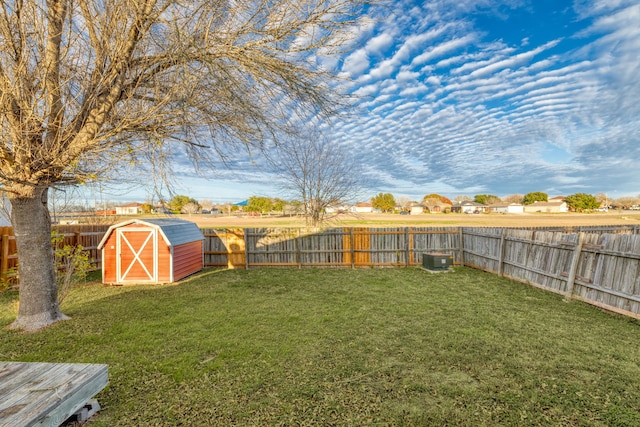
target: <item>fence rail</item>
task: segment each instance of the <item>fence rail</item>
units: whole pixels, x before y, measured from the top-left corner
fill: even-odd
[[[251,268],[266,266],[287,267],[341,267],[346,268],[412,266],[422,264],[422,253],[443,253],[453,256],[454,264],[477,268],[529,284],[640,319],[640,231],[637,226],[611,226],[606,227],[506,228],[442,227],[364,228],[338,228],[316,231],[299,229],[259,228],[235,229],[203,229],[204,241],[204,263],[206,267]],[[96,268],[100,268],[100,257],[97,246],[108,226],[68,226],[55,228],[65,235],[65,244],[80,244],[89,252]],[[16,265],[15,243],[10,227],[1,228],[0,272],[5,279]]]

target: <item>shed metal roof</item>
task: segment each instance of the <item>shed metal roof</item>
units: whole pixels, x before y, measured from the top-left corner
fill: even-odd
[[[138,224],[157,229],[169,247],[174,247],[182,244],[200,240],[204,240],[204,236],[196,224],[185,220],[174,218],[153,218],[149,219],[136,219],[130,220],[113,225],[109,228],[97,248],[101,250],[108,238],[114,230],[132,224]]]

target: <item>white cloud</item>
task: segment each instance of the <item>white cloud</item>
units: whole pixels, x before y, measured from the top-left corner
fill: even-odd
[[[342,67],[342,71],[348,73],[350,77],[354,78],[360,75],[369,68],[370,64],[368,55],[367,50],[361,49],[356,51],[350,55],[345,59]]]
[[[365,97],[370,96],[378,92],[379,88],[379,84],[368,84],[370,85],[363,86],[359,88],[353,92],[355,96],[361,97]]]
[[[412,63],[414,65],[420,65],[431,61],[448,53],[459,49],[468,45],[473,42],[476,38],[475,36],[470,34],[461,38],[457,38],[453,40],[448,40],[443,42],[436,46],[430,48],[423,53],[413,58]]]
[[[367,43],[365,49],[371,54],[376,55],[381,53],[392,45],[394,40],[392,34],[384,33],[370,39]]]
[[[440,85],[441,81],[440,77],[432,75],[430,76],[428,76],[425,80],[425,82],[430,84],[436,86]]]
[[[387,77],[391,75],[395,71],[397,64],[393,59],[389,59],[391,60],[386,60],[382,62],[372,70],[369,74],[370,77],[374,79],[379,79]]]
[[[422,84],[418,84],[411,86],[404,89],[400,92],[400,96],[406,97],[410,97],[418,95],[424,93],[428,92],[428,87]]]
[[[396,79],[399,82],[409,82],[417,80],[421,75],[419,72],[412,71],[406,70],[402,70],[404,71],[401,71],[397,74]]]
[[[494,73],[501,69],[513,67],[527,62],[540,53],[547,49],[556,46],[560,40],[555,40],[550,42],[549,42],[544,45],[527,52],[520,53],[512,56],[486,65],[480,68],[475,70],[469,74],[469,78],[475,78],[484,76],[488,74]]]

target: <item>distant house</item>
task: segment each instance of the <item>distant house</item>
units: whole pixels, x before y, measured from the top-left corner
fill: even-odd
[[[442,202],[437,204],[432,204],[428,203],[424,205],[425,211],[427,211],[431,213],[439,213],[444,212],[451,211],[451,205],[447,203]]]
[[[143,204],[134,202],[135,203],[130,203],[122,206],[118,206],[115,208],[116,214],[117,215],[135,215],[143,213],[142,209],[142,205]]]
[[[422,206],[424,207],[424,211],[430,213],[438,213],[451,211],[451,204],[444,201],[439,198],[435,197],[425,197],[422,202]]]
[[[542,213],[561,213],[568,212],[569,210],[566,202],[562,201],[544,202],[537,201],[532,204],[526,205],[524,207],[524,212],[529,213],[541,212]]]
[[[478,213],[487,211],[487,206],[483,204],[478,203],[471,201],[465,201],[461,202],[458,202],[451,206],[451,212],[458,213]]]
[[[369,213],[373,212],[373,207],[371,203],[367,202],[358,202],[351,208],[352,212],[359,213]]]
[[[170,208],[167,203],[161,202],[152,208],[152,213],[157,214],[170,214]]]
[[[329,214],[333,214],[342,213],[349,211],[349,206],[341,204],[337,205],[327,206],[324,211]]]
[[[420,204],[415,204],[417,205],[412,205],[410,208],[410,214],[412,215],[421,214],[425,213],[426,207]]]
[[[524,213],[524,205],[515,203],[509,204],[495,204],[488,207],[491,212],[509,214],[513,213],[518,214]]]

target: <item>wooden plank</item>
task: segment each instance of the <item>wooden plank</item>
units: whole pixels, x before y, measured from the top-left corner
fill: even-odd
[[[9,235],[5,234],[2,234],[1,243],[1,249],[0,272],[0,277],[4,280],[6,275],[8,271],[9,259]]]
[[[228,253],[228,269],[247,268],[247,261],[248,263],[245,244],[246,246],[245,231],[242,229],[229,229],[226,234],[226,242]]]
[[[459,230],[459,237],[458,235],[459,243],[459,252],[460,264],[461,266],[465,266],[465,259],[464,255],[465,251],[464,240],[464,236],[466,229],[465,229],[461,227]]]
[[[80,409],[108,384],[108,365],[96,364],[0,362],[0,427],[31,426],[58,426]]]
[[[499,249],[499,253],[498,260],[499,258],[498,271],[498,275],[501,277],[505,276],[504,275],[504,268],[505,246],[506,238],[505,234],[505,230],[502,230],[501,235],[501,240]]]
[[[354,243],[352,252],[354,256],[355,267],[362,266],[369,266],[371,263],[371,259],[369,251],[371,246],[371,237],[369,233],[369,229],[365,228],[354,228]]]
[[[412,265],[412,261],[413,241],[413,237],[412,228],[408,227],[406,228],[405,241],[406,247],[405,260],[405,264],[407,267]]]
[[[581,278],[576,278],[575,284],[592,289],[605,294],[611,295],[631,301],[640,303],[640,296],[629,295],[622,292],[617,291],[592,284],[588,281]]]

